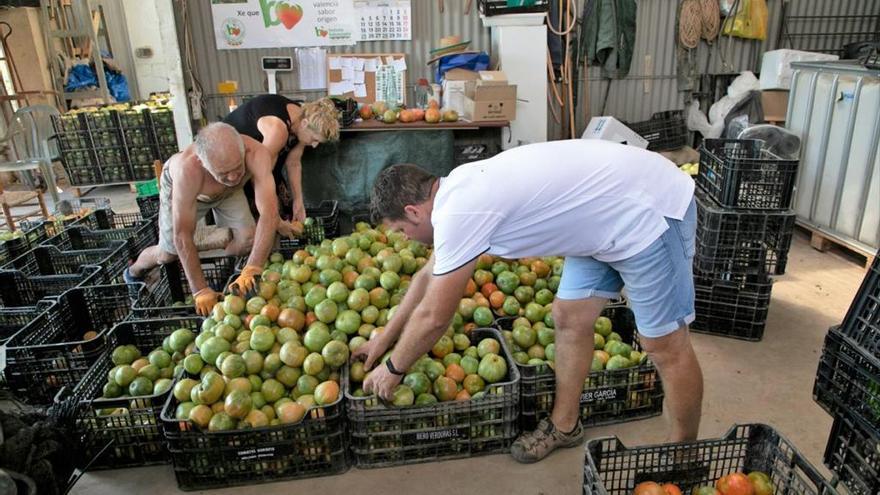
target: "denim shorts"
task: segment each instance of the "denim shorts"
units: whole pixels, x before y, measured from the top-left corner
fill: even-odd
[[[566,257],[557,297],[566,300],[584,299],[589,297],[616,298],[624,286],[636,319],[639,334],[649,338],[662,337],[692,322],[695,318],[692,262],[695,250],[696,216],[696,205],[693,199],[682,221],[666,218],[669,228],[656,240],[641,252],[627,259],[606,263],[590,257]]]

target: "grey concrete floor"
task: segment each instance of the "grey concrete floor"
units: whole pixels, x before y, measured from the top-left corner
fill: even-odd
[[[761,422],[774,426],[792,441],[806,457],[824,472],[822,458],[832,419],[812,401],[812,388],[825,333],[829,327],[841,321],[864,275],[863,260],[835,249],[823,254],[811,249],[806,234],[797,232],[792,246],[786,275],[776,278],[764,339],[759,344],[694,333],[693,340],[703,369],[705,384],[701,437],[721,436],[735,423]],[[527,466],[517,464],[507,454],[375,470],[352,469],[339,476],[216,490],[209,493],[261,494],[315,492],[372,494],[392,492],[417,495],[457,493],[494,493],[531,495],[580,493],[584,453],[582,447],[555,452],[542,462]],[[125,493],[134,494],[178,493],[172,468],[167,466],[87,473],[75,487],[72,493],[96,495]],[[617,434],[626,445],[634,446],[665,441],[665,422],[661,416],[645,420],[589,429],[588,438]],[[110,196],[115,210],[130,209],[131,200],[126,188],[93,190],[90,196]]]

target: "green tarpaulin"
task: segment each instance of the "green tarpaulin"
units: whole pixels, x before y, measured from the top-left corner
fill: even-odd
[[[325,144],[313,149],[306,150],[303,157],[303,187],[306,205],[316,204],[325,199],[335,199],[339,201],[340,209],[347,212],[367,210],[373,182],[381,170],[389,166],[400,163],[413,163],[438,176],[445,176],[454,167],[453,152],[453,132],[448,130],[424,131],[344,132],[340,141],[335,144]]]

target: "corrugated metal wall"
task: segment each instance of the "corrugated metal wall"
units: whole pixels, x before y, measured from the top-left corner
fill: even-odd
[[[705,74],[734,73],[746,70],[759,72],[762,52],[779,48],[792,48],[831,52],[840,48],[844,38],[848,41],[880,38],[880,0],[789,0],[785,6],[787,20],[783,34],[791,32],[792,36],[781,36],[783,0],[766,0],[769,12],[768,37],[762,41],[724,37],[710,45],[703,41],[690,55],[695,59],[698,72]],[[627,78],[609,82],[601,78],[599,69],[593,66],[589,71],[589,108],[585,109],[581,97],[576,115],[576,126],[579,133],[583,132],[589,117],[604,114],[630,121],[648,120],[654,112],[683,108],[683,98],[678,89],[675,37],[675,25],[679,0],[638,0],[637,33],[631,70]],[[556,138],[566,135],[561,126],[551,118],[549,135]],[[797,18],[793,16],[853,16],[839,19]],[[848,33],[844,36],[828,36],[823,33]],[[582,76],[578,83],[582,93],[585,83]],[[853,32],[869,34],[856,37]],[[821,33],[817,37],[808,33]]]
[[[591,68],[588,74],[589,109],[584,109],[582,97],[576,116],[578,130],[583,130],[588,115],[599,115],[605,103],[605,113],[630,121],[646,120],[653,112],[684,107],[676,76],[675,21],[679,0],[639,0],[636,43],[632,68],[627,79],[611,81],[610,89],[597,68]],[[213,119],[226,113],[223,97],[216,94],[217,82],[228,79],[238,80],[241,94],[250,95],[265,91],[265,79],[259,65],[260,57],[268,55],[293,55],[292,48],[257,50],[216,50],[209,0],[177,0],[182,7],[188,9],[197,68],[195,72],[205,91],[208,118]],[[829,51],[839,48],[844,39],[877,39],[880,22],[880,0],[790,0],[785,7],[787,16],[854,16],[834,19],[796,18],[786,23],[790,36],[783,36],[781,47]],[[331,52],[407,52],[408,74],[410,84],[423,77],[433,80],[425,64],[428,52],[442,36],[456,34],[472,41],[471,48],[489,51],[490,47],[489,30],[483,27],[475,7],[467,17],[463,14],[464,1],[445,0],[445,12],[441,14],[435,0],[412,0],[414,25],[412,42],[363,42],[351,47],[332,47]],[[777,48],[780,36],[783,0],[766,0],[769,11],[768,37],[763,41],[752,41],[726,37],[711,47],[703,42],[693,53],[700,73],[725,73],[759,69],[761,52]],[[295,91],[298,79],[295,72],[278,75],[282,94],[312,98],[322,93]],[[551,116],[550,137],[555,138],[564,135]],[[869,33],[858,38],[851,34],[844,36],[838,33]],[[582,95],[585,84],[583,75],[578,83]],[[584,0],[576,0],[577,10],[582,11]],[[822,36],[807,36],[803,33],[820,33]]]

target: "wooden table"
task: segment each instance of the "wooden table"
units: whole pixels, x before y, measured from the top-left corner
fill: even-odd
[[[509,126],[509,121],[468,121],[429,123],[423,121],[408,123],[403,123],[399,122],[392,124],[387,124],[377,120],[372,119],[367,121],[360,120],[355,122],[351,127],[344,127],[339,130],[343,132],[391,131],[445,130],[476,130],[482,128],[500,128]]]

